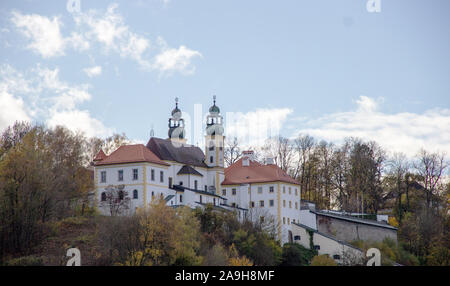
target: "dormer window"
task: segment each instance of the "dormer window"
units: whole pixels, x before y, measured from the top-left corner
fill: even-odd
[[[244,157],[242,162],[243,166],[249,166],[249,161],[250,161],[248,157]]]

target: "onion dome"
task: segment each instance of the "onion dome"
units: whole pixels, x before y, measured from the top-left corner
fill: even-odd
[[[181,118],[182,114],[180,109],[178,107],[178,98],[175,99],[176,103],[176,107],[172,110],[171,114],[173,118],[177,119]]]
[[[216,97],[214,94],[213,100],[214,98],[213,103],[214,101],[213,107],[212,105],[209,109],[209,112],[213,114],[219,114],[220,112],[220,108],[217,106],[216,106],[215,102],[216,104]]]

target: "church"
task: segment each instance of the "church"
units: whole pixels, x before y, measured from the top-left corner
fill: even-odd
[[[241,221],[246,218],[263,222],[271,220],[282,243],[292,241],[292,224],[300,221],[300,184],[288,175],[270,160],[264,165],[255,160],[253,151],[245,151],[239,160],[226,168],[224,164],[224,133],[223,120],[215,96],[213,104],[209,109],[205,124],[205,150],[187,143],[185,131],[185,123],[177,101],[169,119],[167,139],[151,137],[146,145],[140,144],[122,146],[107,156],[101,149],[94,159],[94,179],[97,207],[102,214],[110,215],[107,189],[114,185],[120,187],[119,194],[115,201],[127,198],[127,214],[132,214],[136,209],[146,207],[156,198],[164,199],[167,205],[172,207],[187,206],[194,208],[202,208],[210,203],[215,209],[235,212]]]

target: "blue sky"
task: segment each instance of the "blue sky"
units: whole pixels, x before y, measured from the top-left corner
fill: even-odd
[[[74,130],[82,130],[88,135],[105,136],[115,132],[124,132],[134,140],[146,142],[152,124],[157,137],[167,137],[167,121],[176,96],[180,98],[180,108],[193,116],[195,104],[202,104],[205,113],[216,93],[221,112],[239,112],[240,123],[252,120],[275,122],[283,136],[294,137],[300,133],[309,133],[317,138],[338,142],[347,136],[358,136],[368,140],[376,140],[390,150],[413,154],[421,147],[450,152],[450,17],[450,2],[446,0],[381,0],[381,12],[368,13],[365,0],[228,1],[166,0],[91,1],[80,0],[81,11],[68,12],[65,1],[1,1],[0,7],[0,128],[22,119],[54,125],[63,124]],[[229,124],[228,131],[238,128]]]

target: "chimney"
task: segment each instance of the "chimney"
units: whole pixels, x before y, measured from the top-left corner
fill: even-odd
[[[243,151],[243,158],[242,165],[244,166],[248,166],[250,165],[250,161],[254,161],[254,152],[252,151]]]

